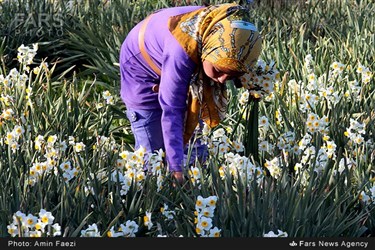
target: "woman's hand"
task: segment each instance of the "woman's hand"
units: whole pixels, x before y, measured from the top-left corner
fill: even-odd
[[[174,179],[181,185],[183,184],[184,178],[183,172],[175,171],[177,172],[173,172],[172,174],[172,178]],[[175,186],[175,183],[172,185]]]

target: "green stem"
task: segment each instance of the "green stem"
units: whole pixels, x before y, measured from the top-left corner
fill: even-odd
[[[251,156],[249,157],[253,156],[254,160],[259,163],[258,143],[259,131],[258,127],[259,111],[259,100],[251,99],[249,101],[249,105],[250,107],[247,113],[247,127],[245,139],[246,140],[244,144],[246,152],[245,150],[246,155]]]

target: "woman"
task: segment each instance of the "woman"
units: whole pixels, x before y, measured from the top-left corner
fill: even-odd
[[[165,151],[169,170],[179,182],[183,182],[183,169],[184,149],[201,119],[211,128],[217,126],[225,116],[227,100],[225,88],[225,82],[249,72],[257,60],[261,51],[262,38],[256,28],[251,22],[248,10],[234,3],[209,6],[187,6],[162,9],[152,14],[138,24],[130,31],[122,45],[120,55],[121,85],[121,97],[127,108],[127,116],[131,123],[132,131],[135,137],[136,149],[143,145],[149,153],[161,148]]]

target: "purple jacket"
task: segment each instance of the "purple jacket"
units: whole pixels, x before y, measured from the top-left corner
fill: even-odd
[[[184,155],[183,134],[187,95],[191,77],[195,70],[196,65],[189,57],[172,35],[168,29],[168,19],[172,16],[193,11],[203,7],[204,6],[187,6],[162,9],[154,14],[147,25],[144,38],[146,50],[155,63],[161,70],[161,78],[150,68],[141,55],[138,43],[138,33],[143,21],[138,24],[130,31],[122,45],[120,53],[121,97],[127,107],[134,109],[145,110],[162,109],[162,120],[163,136],[167,160],[171,171],[181,171],[181,165]],[[152,91],[152,86],[160,82],[158,94]]]

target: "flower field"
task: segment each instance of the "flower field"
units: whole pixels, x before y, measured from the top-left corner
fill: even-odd
[[[196,137],[208,145],[209,155],[205,161],[185,165],[186,182],[182,185],[174,184],[165,164],[163,150],[148,155],[143,147],[134,151],[134,141],[125,112],[126,108],[119,97],[119,81],[118,54],[122,41],[133,26],[153,10],[175,5],[177,1],[128,0],[108,1],[0,0],[0,237],[364,237],[375,237],[375,119],[374,48],[375,4],[370,0],[255,1],[247,6],[263,36],[263,52],[252,73],[241,78],[242,89],[228,82],[229,104],[227,118],[216,128],[205,127]],[[190,143],[188,158],[194,156],[195,147]],[[231,1],[205,1],[212,4]],[[146,156],[148,171],[143,171]]]

